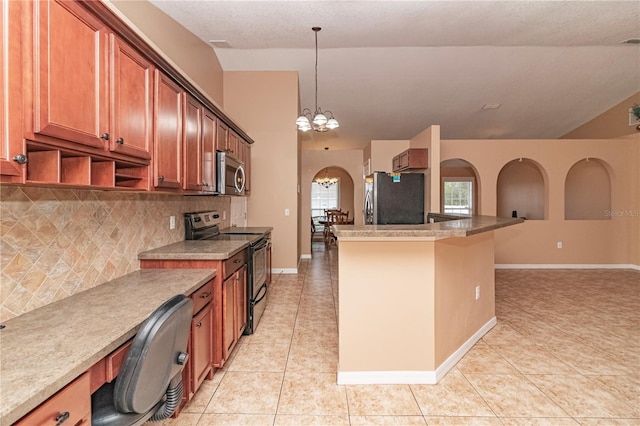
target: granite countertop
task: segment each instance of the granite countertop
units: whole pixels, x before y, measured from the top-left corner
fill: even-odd
[[[159,306],[167,300],[177,294],[189,295],[215,276],[216,271],[212,269],[188,270],[160,270],[150,269],[136,271],[103,284],[34,310],[4,322],[5,328],[0,330],[0,425],[9,425],[18,420],[114,350],[134,336],[142,322]]]
[[[220,230],[220,233],[225,234],[265,234],[273,231],[273,227],[235,227],[235,226]]]
[[[525,222],[519,218],[506,218],[490,216],[473,216],[468,218],[431,223],[407,225],[333,225],[332,228],[335,235],[340,239],[362,240],[371,239],[406,240],[432,240],[442,238],[465,237]]]
[[[255,235],[236,235],[234,240],[197,240],[181,241],[137,254],[139,260],[225,260],[247,247],[250,242],[255,239]]]

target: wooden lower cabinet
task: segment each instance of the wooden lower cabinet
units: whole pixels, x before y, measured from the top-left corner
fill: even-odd
[[[140,269],[217,269],[217,274],[213,281],[213,299],[212,303],[213,327],[212,333],[213,351],[213,358],[212,367],[221,368],[227,360],[230,352],[228,349],[233,347],[242,332],[237,333],[240,329],[238,320],[233,321],[236,315],[245,317],[242,321],[246,321],[246,311],[242,315],[236,305],[243,304],[246,310],[246,249],[225,260],[176,260],[168,259],[164,260],[140,259]],[[228,278],[235,276],[239,277],[237,281],[231,281],[227,282]],[[239,289],[243,281],[244,287]],[[225,292],[225,282],[228,286]],[[242,331],[246,324],[242,324]],[[239,270],[243,272],[236,274]],[[226,332],[227,328],[231,331]]]
[[[49,425],[54,426],[61,424],[79,426],[87,426],[91,424],[91,404],[90,381],[90,374],[86,372],[55,394],[42,404],[13,425],[16,426],[31,426],[36,425],[47,426]]]
[[[246,265],[235,272],[224,281],[223,286],[223,307],[224,329],[224,337],[223,356],[226,360],[244,331],[246,324],[247,305],[246,288]]]
[[[191,371],[192,375],[191,380],[193,394],[195,393],[206,377],[211,379],[213,375],[213,343],[212,341],[214,332],[213,311],[211,304],[207,304],[197,315],[193,317],[191,331],[191,343],[190,347]]]

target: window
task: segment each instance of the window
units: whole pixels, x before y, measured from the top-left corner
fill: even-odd
[[[467,178],[460,179],[446,178],[443,183],[443,200],[444,209],[443,213],[460,214],[473,214],[473,179]]]
[[[311,213],[312,217],[324,217],[326,209],[335,209],[339,208],[339,182],[326,188],[316,182],[312,182],[311,195]]]

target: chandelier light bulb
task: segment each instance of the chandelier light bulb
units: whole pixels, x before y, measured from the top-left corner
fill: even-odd
[[[323,114],[321,113],[317,113],[319,114],[316,114],[313,120],[313,124],[317,125],[318,126],[322,126],[326,124],[328,120],[327,121],[327,117]]]
[[[310,128],[310,123],[308,118],[306,116],[302,115],[297,118],[296,123],[299,126],[297,127],[302,127],[309,126]]]
[[[339,124],[338,122],[335,118],[331,118],[327,121],[326,126],[327,128],[332,130],[338,128],[339,126]]]

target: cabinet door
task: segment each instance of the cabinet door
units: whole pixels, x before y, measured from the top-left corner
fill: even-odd
[[[247,268],[245,264],[240,270],[236,272],[235,295],[235,308],[236,306],[235,317],[236,321],[235,325],[236,339],[241,336],[246,326],[247,320],[247,302],[246,279],[246,272]]]
[[[228,126],[218,120],[217,128],[216,141],[216,150],[225,152],[228,151],[228,138],[229,130]]]
[[[216,189],[216,138],[217,118],[211,111],[204,109],[202,116],[202,190],[206,192],[214,192]]]
[[[188,94],[185,98],[184,107],[183,144],[184,176],[183,189],[196,191],[200,190],[202,157],[201,129],[202,125],[202,107],[200,103]]]
[[[105,66],[107,57],[106,48],[107,33],[103,23],[83,9],[74,1],[34,1],[34,47],[33,132],[92,147],[105,148],[106,144],[101,135],[107,132],[108,120],[108,102],[106,89]]]
[[[125,42],[110,34],[111,67],[110,78],[111,85],[110,94],[111,118],[109,143],[112,151],[144,159],[151,159],[150,152],[152,128],[152,112],[153,66]]]
[[[154,187],[159,188],[181,188],[182,183],[182,104],[183,90],[167,76],[156,69],[155,74],[154,108]]]
[[[192,391],[196,392],[200,385],[212,368],[213,356],[212,334],[213,324],[213,314],[210,303],[199,313],[192,319],[192,353],[190,354],[192,371],[193,386]]]
[[[235,273],[223,282],[223,355],[223,359],[228,360],[228,357],[235,343],[235,331],[234,320],[235,316],[234,312],[235,306],[234,299],[235,301],[235,287],[236,277]]]
[[[23,154],[21,120],[22,111],[21,92],[22,88],[20,28],[21,18],[21,2],[15,2],[3,1],[0,7],[0,84],[3,89],[0,98],[0,175],[8,176],[7,180],[18,179],[22,176],[21,166],[16,162],[12,160],[17,154]]]
[[[235,131],[228,129],[228,139],[227,150],[232,157],[238,159],[240,158],[239,149],[239,137]]]

